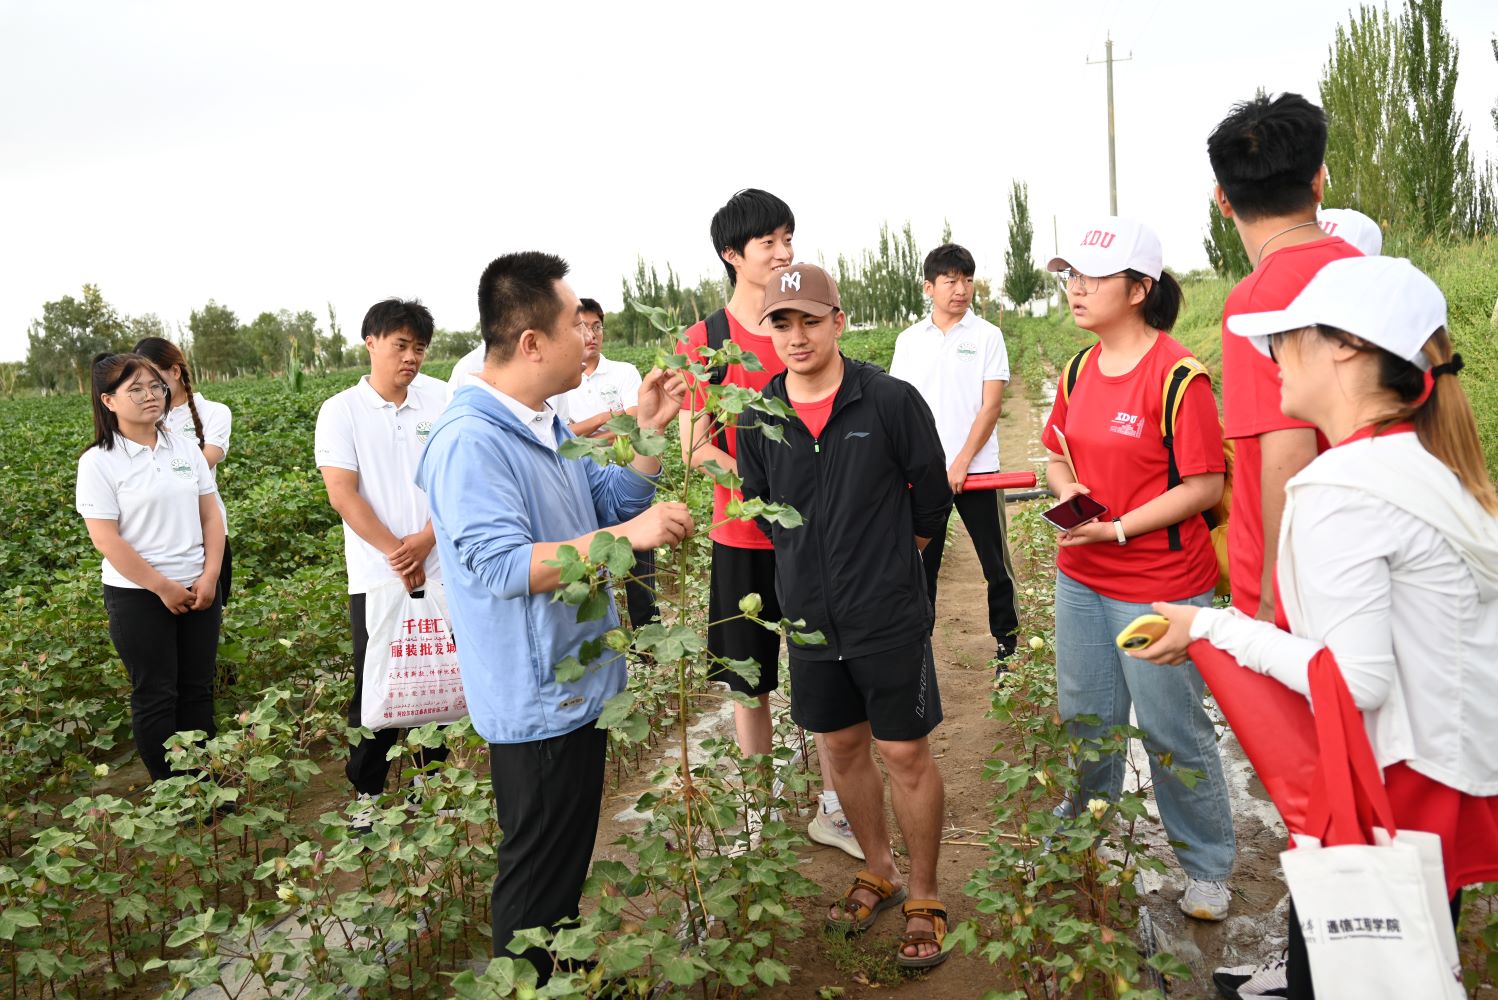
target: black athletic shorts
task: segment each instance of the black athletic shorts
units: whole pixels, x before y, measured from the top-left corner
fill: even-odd
[[[761,664],[759,682],[751,685],[736,673],[716,663],[710,665],[709,678],[727,683],[731,690],[752,696],[767,694],[778,686],[780,639],[778,634],[746,619],[717,624],[721,620],[740,615],[739,600],[748,594],[757,593],[763,602],[758,617],[765,621],[778,622],[782,616],[775,589],[775,554],[773,549],[751,549],[731,547],[714,541],[712,548],[709,607],[708,651],[715,656],[737,660],[753,660]]]
[[[875,739],[890,741],[916,740],[929,734],[943,718],[929,636],[911,644],[879,653],[842,660],[815,660],[799,657],[793,646],[790,657],[791,717],[799,726],[814,733],[834,732],[867,721]]]

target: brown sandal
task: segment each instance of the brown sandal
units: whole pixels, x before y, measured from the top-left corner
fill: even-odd
[[[902,908],[902,913],[907,920],[918,917],[929,919],[933,926],[932,930],[907,931],[902,937],[896,952],[896,960],[899,967],[911,969],[925,969],[934,967],[944,962],[951,952],[943,947],[947,929],[947,913],[941,901],[933,899],[920,899],[907,901]],[[936,944],[937,951],[929,955],[910,956],[904,952],[908,946],[922,944]]]
[[[906,900],[906,891],[903,886],[897,888],[890,882],[867,870],[863,870],[857,873],[851,886],[835,904],[843,914],[842,918],[829,917],[825,923],[829,930],[846,935],[862,933],[871,927],[881,912]],[[861,888],[878,896],[878,902],[871,907],[856,900],[853,894]]]

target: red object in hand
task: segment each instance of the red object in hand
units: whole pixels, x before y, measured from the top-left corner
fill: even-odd
[[[969,475],[963,481],[963,492],[983,490],[1034,488],[1037,482],[1036,475],[1032,472],[997,472]]]

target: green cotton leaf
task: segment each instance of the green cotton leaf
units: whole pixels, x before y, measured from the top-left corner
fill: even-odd
[[[610,698],[605,702],[597,723],[597,728],[611,728],[623,724],[634,709],[636,696],[633,692],[626,690]]]
[[[794,409],[786,400],[776,397],[769,397],[761,395],[758,399],[751,402],[748,408],[758,412],[784,418],[788,418],[794,414]]]
[[[664,975],[672,984],[683,987],[691,986],[696,980],[698,975],[698,961],[692,957],[683,955],[670,955],[662,960],[662,970]]]
[[[580,605],[595,591],[591,580],[580,580],[569,583],[556,592],[556,599],[570,605]]]
[[[673,335],[673,339],[679,339],[680,333],[684,328],[676,324],[671,313],[662,307],[648,305],[631,298],[626,298],[627,308],[645,317],[655,329],[661,332]]]
[[[17,908],[8,908],[0,912],[0,940],[12,941],[17,931],[26,928],[34,928],[40,926],[40,920],[34,912]]]
[[[600,530],[594,535],[589,547],[587,560],[595,565],[603,563],[607,560],[609,550],[615,540],[615,536],[607,530]]]
[[[611,575],[621,578],[629,574],[634,568],[637,561],[637,557],[629,539],[625,537],[620,537],[615,539],[607,551],[603,559],[598,561],[605,563]]]
[[[614,727],[614,731],[622,733],[626,738],[627,742],[634,744],[642,743],[649,737],[651,729],[651,718],[641,712],[635,712],[630,715],[619,725]]]
[[[576,620],[580,622],[593,621],[603,619],[607,613],[612,603],[612,595],[607,589],[599,588],[590,592],[578,606]]]
[[[586,672],[583,663],[576,657],[569,656],[557,663],[554,668],[555,677],[558,683],[572,683],[581,679]]]
[[[755,964],[755,974],[765,985],[773,985],[778,982],[790,983],[789,970],[784,963],[768,958],[763,958]]]
[[[804,522],[799,512],[788,504],[768,502],[760,498],[752,498],[741,502],[738,515],[732,515],[733,503],[725,509],[725,513],[745,520],[761,518],[786,528],[794,528],[802,526]]]
[[[734,472],[725,468],[714,460],[707,460],[700,465],[699,469],[704,472],[718,485],[731,490],[738,490],[742,485],[742,479]]]
[[[561,442],[556,452],[563,458],[575,460],[585,458],[591,459],[600,466],[610,465],[612,453],[612,444],[599,438],[589,437],[573,437]]]
[[[784,429],[782,424],[769,424],[761,422],[755,425],[763,435],[767,439],[777,443],[784,444]]]
[[[715,658],[715,661],[733,672],[751,686],[758,686],[761,674],[761,665],[754,659],[737,659]]]

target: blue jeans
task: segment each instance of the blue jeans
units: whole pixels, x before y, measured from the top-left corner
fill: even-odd
[[[1224,882],[1230,874],[1235,856],[1235,842],[1228,793],[1212,723],[1203,705],[1205,685],[1194,665],[1162,666],[1128,656],[1116,647],[1115,638],[1136,616],[1152,612],[1149,605],[1112,600],[1058,571],[1056,591],[1056,642],[1059,710],[1064,721],[1086,714],[1100,718],[1100,727],[1071,722],[1068,727],[1077,738],[1097,737],[1109,727],[1129,725],[1131,703],[1142,728],[1159,812],[1170,839],[1181,844],[1176,850],[1179,863],[1191,878]],[[1125,762],[1121,754],[1111,754],[1082,768],[1079,795],[1082,804],[1092,797],[1116,801],[1121,794]],[[1170,754],[1172,767],[1190,769],[1204,776],[1191,789],[1159,765],[1161,754]],[[1213,595],[1210,591],[1178,603],[1209,607]]]

